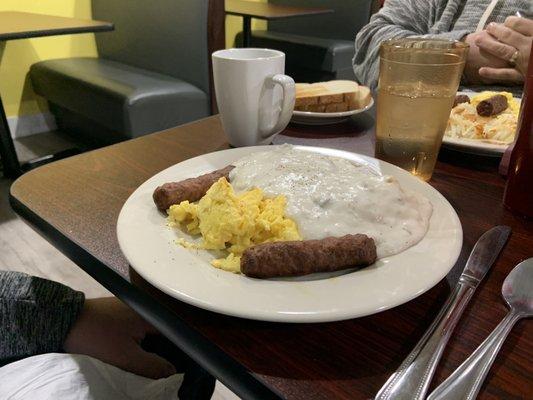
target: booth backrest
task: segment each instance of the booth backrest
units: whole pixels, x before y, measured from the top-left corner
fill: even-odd
[[[191,83],[208,93],[210,84],[209,79],[208,19],[209,0],[92,0],[93,19],[112,21],[115,25],[114,32],[96,34],[96,39],[99,56],[105,58],[178,78]]]
[[[357,33],[368,21],[371,14],[372,5],[377,0],[268,0],[270,3],[284,5],[304,7],[320,7],[335,10],[335,13],[294,18],[284,19],[269,22],[268,29],[273,31],[331,39],[354,40]]]

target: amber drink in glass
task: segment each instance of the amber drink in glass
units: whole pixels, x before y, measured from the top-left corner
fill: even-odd
[[[430,39],[397,39],[383,42],[380,49],[380,70],[378,87],[376,141],[376,157],[396,165],[427,181],[431,178],[447,123],[464,67],[468,46],[462,42]]]

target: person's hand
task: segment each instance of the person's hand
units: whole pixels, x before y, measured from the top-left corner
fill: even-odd
[[[471,33],[465,37],[464,42],[470,46],[466,60],[464,74],[468,84],[485,84],[490,83],[490,80],[480,76],[479,72],[482,67],[488,67],[496,69],[501,68],[507,68],[509,65],[507,60],[504,60],[479,47],[478,44],[493,39],[487,31],[481,31],[479,32]]]
[[[515,57],[514,65],[509,64],[505,67],[501,68],[495,68],[492,66],[483,66],[479,71],[479,75],[484,78],[492,81],[505,82],[523,82],[525,78],[527,71],[531,48],[533,41],[533,20],[512,16],[506,18],[504,24],[490,23],[486,29],[490,36],[481,38],[476,42],[479,48],[499,58],[508,62]]]
[[[156,379],[170,376],[176,372],[174,366],[164,359],[152,353],[148,353],[140,347],[140,343],[147,334],[157,334],[156,330],[133,311],[119,300],[113,297],[86,300],[81,313],[67,336],[64,345],[64,350],[69,353],[82,354],[88,355],[127,371],[143,376]]]

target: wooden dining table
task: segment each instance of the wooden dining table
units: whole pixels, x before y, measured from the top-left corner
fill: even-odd
[[[10,200],[14,210],[49,241],[94,278],[138,312],[185,352],[243,399],[285,398],[290,399],[368,399],[373,397],[418,341],[429,326],[457,282],[472,247],[481,234],[493,226],[504,224],[513,228],[510,240],[472,299],[449,342],[430,388],[441,382],[470,355],[508,312],[500,293],[503,280],[516,264],[533,255],[533,223],[505,209],[502,204],[505,181],[497,172],[498,159],[469,155],[442,149],[433,178],[428,182],[447,199],[457,212],[463,228],[464,240],[459,258],[445,279],[413,300],[389,310],[360,318],[328,323],[300,324],[262,322],[221,315],[192,306],[167,296],[143,280],[129,265],[119,248],[116,235],[117,218],[126,199],[139,185],[159,171],[189,158],[229,147],[218,116],[213,117],[48,164],[23,175],[11,187]],[[533,399],[533,324],[531,320],[521,320],[513,329],[490,370],[478,399]],[[374,154],[373,114],[365,113],[343,124],[318,127],[291,125],[275,138],[274,143],[289,143],[337,148],[369,155]]]
[[[249,47],[251,43],[252,32],[251,29],[251,19],[254,18],[270,21],[289,18],[326,14],[334,12],[334,10],[325,8],[288,6],[268,3],[269,2],[258,2],[242,0],[225,0],[225,10],[226,14],[243,17],[243,47]]]

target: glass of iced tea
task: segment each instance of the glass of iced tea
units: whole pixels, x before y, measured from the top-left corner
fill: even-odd
[[[380,50],[380,69],[377,102],[376,157],[396,165],[427,181],[431,178],[447,123],[464,67],[468,46],[462,42],[433,39],[395,39],[382,42]]]

